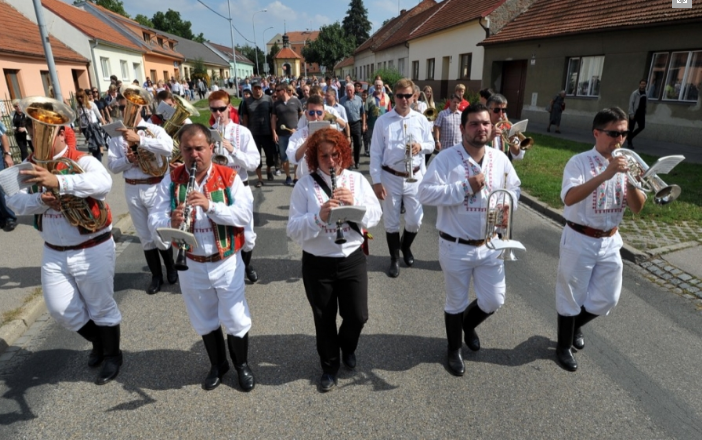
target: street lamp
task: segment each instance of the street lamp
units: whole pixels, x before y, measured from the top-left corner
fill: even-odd
[[[260,69],[258,61],[258,49],[256,41],[255,23],[254,18],[255,18],[255,14],[261,12],[267,12],[267,9],[262,9],[264,10],[257,11],[252,14],[252,23],[254,39],[254,44],[255,54],[256,66],[259,76],[260,74]]]
[[[229,21],[229,25],[231,37],[232,51],[232,57],[233,69],[234,81],[235,95],[239,97],[238,84],[237,65],[236,60],[236,55],[234,37],[233,27],[232,22],[231,9],[230,0],[228,0],[229,17],[225,17],[214,10],[200,0],[197,1],[216,14],[225,19]]]
[[[265,49],[266,48],[267,48],[265,37],[265,32],[268,30],[273,29],[273,26],[271,26],[263,31],[262,33],[262,37]],[[264,67],[264,72],[267,73],[268,73],[268,69],[267,67],[269,67],[266,63],[265,58],[264,59],[264,64],[266,67]],[[268,55],[266,54],[265,54],[265,50],[263,55]]]

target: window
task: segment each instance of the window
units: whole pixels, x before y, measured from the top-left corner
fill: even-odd
[[[22,98],[22,95],[20,87],[20,83],[18,78],[19,74],[19,70],[14,70],[4,69],[4,74],[10,95],[10,99],[18,99]]]
[[[140,73],[141,71],[141,67],[140,63],[133,63],[133,71],[134,79],[140,79],[141,77]]]
[[[169,46],[170,50],[174,50],[174,44],[173,42],[169,42]]]
[[[377,64],[377,68],[379,71],[382,67],[382,64],[383,63],[379,62]]]
[[[142,33],[143,37],[143,40],[148,43],[150,42],[150,34],[148,32],[144,32]]]
[[[163,47],[164,43],[162,38],[160,37],[158,37],[157,40],[158,45],[161,47]]]
[[[111,75],[111,71],[110,66],[109,59],[104,57],[100,57],[100,61],[102,72],[103,79],[108,80]]]
[[[45,94],[45,96],[51,96],[51,92],[53,89],[50,74],[48,71],[40,71],[40,74]]]
[[[398,60],[398,72],[403,76],[405,76],[405,63],[406,58],[401,58],[399,59]]]
[[[586,96],[595,97],[599,96],[599,91],[605,56],[595,56],[593,57],[574,57],[568,59],[568,71],[566,79],[566,94],[572,96]]]
[[[702,82],[702,51],[686,51],[654,53],[652,60],[648,78],[648,97],[652,99],[670,101],[697,101],[699,94],[699,89]]]
[[[156,70],[150,70],[150,80],[154,83],[156,83],[158,79]]]
[[[412,80],[418,80],[419,78],[419,61],[413,61],[412,64]]]
[[[129,80],[128,64],[126,60],[120,60],[120,64],[122,79],[124,80]]]
[[[435,65],[435,60],[436,59],[432,58],[431,59],[427,59],[427,64],[426,79],[428,80],[432,80],[434,79]]]
[[[164,82],[168,82],[170,78],[169,76],[169,72],[164,70],[163,73],[163,80]]]
[[[465,79],[469,80],[471,71],[472,54],[468,53],[469,54],[461,54],[460,57],[459,75],[459,79]]]

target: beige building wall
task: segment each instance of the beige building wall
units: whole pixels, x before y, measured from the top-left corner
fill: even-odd
[[[16,98],[32,96],[48,96],[44,86],[44,81],[42,77],[42,72],[48,72],[48,67],[45,61],[36,59],[14,56],[0,55],[0,69],[5,79],[10,75],[16,74],[21,96]],[[71,92],[76,93],[76,85],[81,88],[90,88],[90,82],[86,65],[75,64],[63,62],[56,60],[56,66],[58,79],[63,98],[68,98]],[[2,80],[0,84],[0,99],[8,99],[12,97],[6,80]]]

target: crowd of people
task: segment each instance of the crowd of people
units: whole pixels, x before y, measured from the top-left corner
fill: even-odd
[[[163,127],[163,115],[139,116],[131,128],[106,141],[95,134],[98,153],[108,146],[107,168],[125,181],[125,198],[152,277],[145,292],[155,295],[164,283],[162,261],[169,284],[179,283],[191,325],[201,337],[211,365],[202,385],[207,391],[216,388],[230,368],[227,347],[242,390],[252,391],[256,378],[247,358],[252,318],[245,295],[246,280],[252,283],[267,275],[254,270],[251,258],[256,241],[253,219],[253,193],[250,174],[256,172],[256,189],[272,180],[277,156],[291,192],[287,235],[302,247],[302,279],[313,316],[322,375],[318,386],[325,392],[335,387],[340,366],[353,370],[357,364],[356,351],[368,313],[368,229],[383,221],[389,257],[388,277],[400,276],[400,253],[406,269],[415,264],[411,246],[421,229],[424,205],[437,207],[438,257],[444,276],[447,347],[446,362],[452,375],[464,375],[463,342],[474,352],[481,348],[476,328],[506,303],[505,262],[495,244],[508,242],[512,212],[517,209],[521,183],[511,161],[524,159],[526,150],[508,137],[507,97],[487,89],[480,92],[480,102],[468,103],[464,98],[465,87],[456,87],[444,109],[437,109],[431,87],[418,88],[410,79],[400,79],[390,87],[378,76],[368,90],[348,77],[343,85],[330,77],[320,81],[244,81],[242,105],[234,109],[229,92],[214,89],[206,96],[212,116],[209,126],[186,120],[173,137]],[[102,366],[95,383],[106,384],[118,375],[122,361],[119,309],[112,296],[115,261],[111,214],[105,200],[113,182],[98,154],[86,155],[70,145],[67,127],[62,127],[41,155],[37,150],[25,159],[36,166],[23,172],[34,186],[2,199],[18,215],[34,215],[36,227],[46,243],[41,267],[43,291],[52,318],[92,343],[88,366]],[[597,112],[593,121],[594,149],[573,157],[565,167],[561,196],[566,206],[555,305],[558,317],[558,363],[571,372],[578,368],[571,348],[584,349],[583,325],[607,313],[617,304],[622,281],[621,238],[616,230],[626,208],[639,213],[647,198],[628,181],[626,160],[611,153],[628,136],[628,114],[617,107]],[[116,87],[106,92],[107,106],[96,103],[94,89],[77,93],[79,117],[87,127],[116,118],[131,105]],[[140,89],[173,106],[173,94],[192,93],[193,87],[162,89],[147,81]],[[197,241],[197,247],[164,238],[169,227]],[[71,208],[87,210],[91,223],[70,220]],[[358,172],[362,149],[369,158],[369,178]],[[26,116],[20,124],[30,136],[37,122]],[[510,202],[498,202],[492,196],[496,189],[507,191]],[[77,162],[84,172],[77,175],[66,163]],[[82,208],[66,201],[70,198],[84,200]],[[472,280],[477,299],[468,298]],[[174,262],[173,247],[179,247],[179,257]],[[261,173],[266,156],[266,182]],[[86,261],[91,262],[87,275],[83,269]],[[62,156],[70,161],[52,163]]]

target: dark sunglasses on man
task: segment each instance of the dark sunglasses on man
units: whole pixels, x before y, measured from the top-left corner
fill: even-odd
[[[210,107],[210,111],[213,113],[220,112],[218,113],[222,113],[226,111],[228,107],[229,106],[224,106],[220,107]]]
[[[508,110],[505,106],[505,108],[494,108],[492,109],[493,113],[498,114],[502,112],[503,113],[507,113],[507,109]]]
[[[398,99],[404,99],[408,100],[412,98],[414,95],[413,93],[407,94],[401,94],[399,93],[394,96]]]
[[[318,116],[322,116],[324,112],[325,111],[319,110],[309,110],[308,113],[309,116],[313,116],[317,115]]]
[[[596,129],[599,131],[604,133],[608,136],[612,138],[616,138],[620,136],[624,138],[625,138],[629,135],[630,131],[626,130],[624,131],[606,130],[600,129]]]

